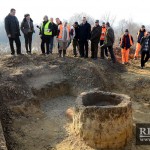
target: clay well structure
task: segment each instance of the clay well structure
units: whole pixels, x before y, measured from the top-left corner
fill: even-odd
[[[130,97],[126,95],[107,92],[106,92],[95,90],[89,92],[85,92],[79,95],[76,101],[75,112],[74,111],[73,121],[73,125],[75,133],[81,137],[85,142],[85,143],[93,148],[98,149],[121,149],[128,144],[132,137],[132,129],[133,125],[132,112],[132,106],[131,102]]]

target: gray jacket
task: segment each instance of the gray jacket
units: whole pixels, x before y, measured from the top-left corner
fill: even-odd
[[[106,46],[113,46],[115,40],[114,31],[112,28],[113,27],[109,27],[106,32],[106,35],[104,43]]]
[[[24,34],[28,34],[28,32],[33,32],[31,33],[35,32],[34,29],[33,21],[34,20],[30,19],[30,28],[28,23],[26,19],[27,18],[24,18],[21,24],[21,30],[23,33]]]

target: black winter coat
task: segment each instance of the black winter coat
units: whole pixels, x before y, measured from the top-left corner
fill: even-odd
[[[5,23],[5,29],[8,36],[10,34],[12,38],[15,38],[17,36],[21,36],[20,33],[19,22],[16,16],[13,16],[9,14],[10,15],[6,16],[4,21]]]
[[[57,35],[58,26],[54,23],[50,23],[52,24],[52,35],[53,37]]]
[[[140,45],[141,43],[141,53],[143,50],[145,45],[145,41],[147,37],[143,37],[141,40]],[[147,38],[149,38],[149,41],[148,46],[149,44],[148,50],[150,54],[150,37]]]
[[[81,41],[85,41],[90,40],[91,34],[90,35],[91,31],[91,25],[90,24],[86,22],[85,24],[81,23],[83,24],[80,24],[79,29],[79,40]]]
[[[98,26],[93,27],[92,31],[91,32],[91,40],[90,38],[91,42],[98,43],[99,43],[100,39],[100,36],[102,31],[102,27],[98,25]]]
[[[27,18],[24,18],[21,24],[21,32],[22,30],[23,34],[27,34],[29,31],[30,29],[32,33],[34,32],[34,28],[33,21],[34,20],[30,19],[30,28],[28,23],[26,19]]]

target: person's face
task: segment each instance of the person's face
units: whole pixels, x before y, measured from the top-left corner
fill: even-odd
[[[30,16],[28,16],[27,15],[26,20],[30,20]]]
[[[82,21],[84,25],[86,22],[86,18],[83,18]]]
[[[59,24],[60,23],[60,19],[58,18],[56,18],[56,23]]]
[[[106,29],[108,29],[108,25],[106,25]]]
[[[14,9],[10,14],[13,16],[15,16],[16,12]]]
[[[98,26],[100,24],[97,22],[95,22],[95,26]]]
[[[150,35],[149,31],[146,35],[148,38]]]
[[[65,28],[67,25],[66,21],[64,24]]]
[[[125,35],[128,35],[128,32],[125,32]]]
[[[77,26],[76,24],[73,25],[75,29]]]
[[[142,26],[141,31],[144,31],[145,28],[143,27]]]
[[[48,21],[48,19],[45,15],[43,19],[44,21]]]
[[[105,27],[105,24],[102,24],[102,27]]]
[[[53,18],[50,18],[50,22],[54,23],[53,22]]]

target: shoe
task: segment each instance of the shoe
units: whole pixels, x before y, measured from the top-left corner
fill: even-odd
[[[144,69],[143,65],[142,67],[141,65],[141,69]]]
[[[126,63],[122,62],[123,65]]]

